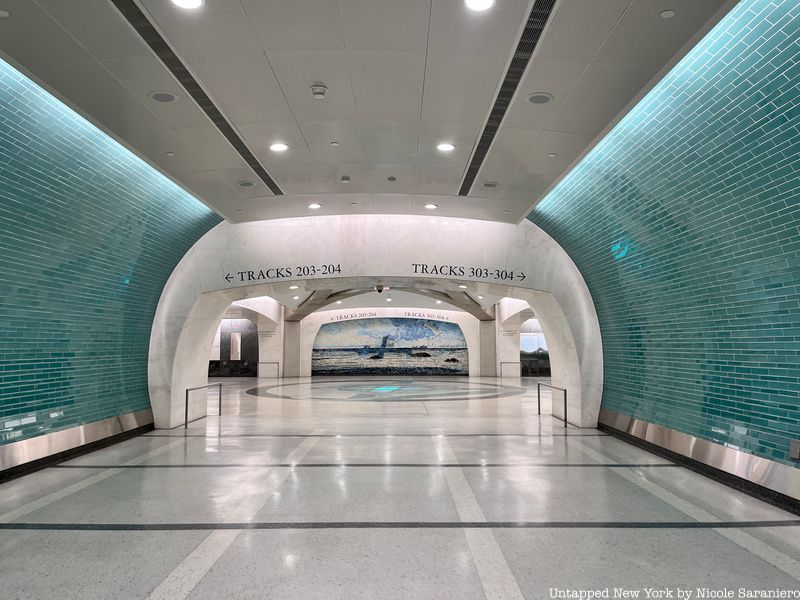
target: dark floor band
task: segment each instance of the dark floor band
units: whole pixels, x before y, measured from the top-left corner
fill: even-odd
[[[183,434],[179,435],[161,434],[148,434],[142,437],[156,437],[181,439],[185,437],[208,438],[291,438],[305,437],[320,438],[396,437],[422,437],[427,438],[444,437],[448,438],[459,437],[531,437],[535,438],[550,437],[612,437],[608,434],[599,433],[584,433],[580,434],[554,433],[531,434],[517,433],[489,433],[467,434],[384,434],[380,433],[372,434],[312,434],[308,433],[276,434],[239,434],[229,435]]]
[[[642,468],[677,467],[678,465],[667,463],[638,463],[630,464],[588,463],[303,463],[299,464],[285,463],[219,463],[217,464],[149,464],[115,465],[81,464],[70,465],[62,464],[56,465],[50,468],[65,469],[135,469],[158,468],[267,468],[278,467],[301,468],[372,467],[446,468],[465,467],[469,468],[488,467],[516,467],[537,468],[566,467],[591,468]]]
[[[800,519],[788,520],[703,522],[695,521],[636,522],[552,521],[533,521],[463,522],[457,521],[438,522],[434,521],[414,522],[252,522],[226,523],[38,523],[34,522],[0,523],[0,530],[90,531],[156,531],[267,530],[340,529],[545,529],[553,528],[562,529],[722,529],[788,527],[800,527]]]

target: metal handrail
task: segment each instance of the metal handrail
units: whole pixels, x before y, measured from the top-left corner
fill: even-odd
[[[541,385],[552,389],[559,390],[564,392],[564,428],[566,428],[568,424],[567,419],[567,389],[554,386],[545,383],[537,382],[537,392],[538,414],[541,415]],[[550,415],[552,416],[558,419],[558,417],[554,415]]]
[[[217,382],[219,383],[209,384],[204,386],[200,386],[191,388],[187,388],[185,392],[185,423],[184,425],[185,429],[188,428],[188,424],[189,422],[188,418],[189,402],[189,392],[201,389],[205,389],[214,386],[218,386],[219,390],[219,416],[222,416],[222,382]]]

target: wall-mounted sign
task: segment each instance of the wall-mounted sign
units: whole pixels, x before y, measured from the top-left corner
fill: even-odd
[[[276,280],[292,278],[305,278],[319,276],[327,276],[340,275],[342,272],[341,264],[322,264],[320,265],[303,265],[291,267],[268,267],[264,269],[235,271],[227,273],[224,278],[229,283],[235,281],[238,283],[246,283],[260,281]]]
[[[424,263],[411,263],[413,273],[417,275],[433,275],[445,277],[449,277],[475,279],[482,279],[492,281],[524,281],[528,276],[523,272],[505,268],[468,266],[446,264]]]

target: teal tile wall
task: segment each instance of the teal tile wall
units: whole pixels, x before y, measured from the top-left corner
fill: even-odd
[[[177,262],[199,237],[221,220],[208,208],[4,62],[0,61],[0,443],[6,443],[150,407],[147,386],[147,356],[152,319],[163,287]]]
[[[605,368],[604,407],[787,464],[789,439],[800,439],[800,1],[742,0],[562,181],[528,217],[554,237],[575,260],[593,295],[602,330]]]

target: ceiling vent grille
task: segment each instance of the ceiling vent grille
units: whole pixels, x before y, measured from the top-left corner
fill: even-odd
[[[459,196],[467,196],[475,180],[519,85],[557,0],[536,0],[516,48],[485,125],[477,143],[469,164],[466,170],[459,192]]]
[[[283,192],[203,89],[197,81],[133,0],[111,0],[118,10],[177,80],[184,89],[204,112],[250,167],[275,195],[283,195]]]

